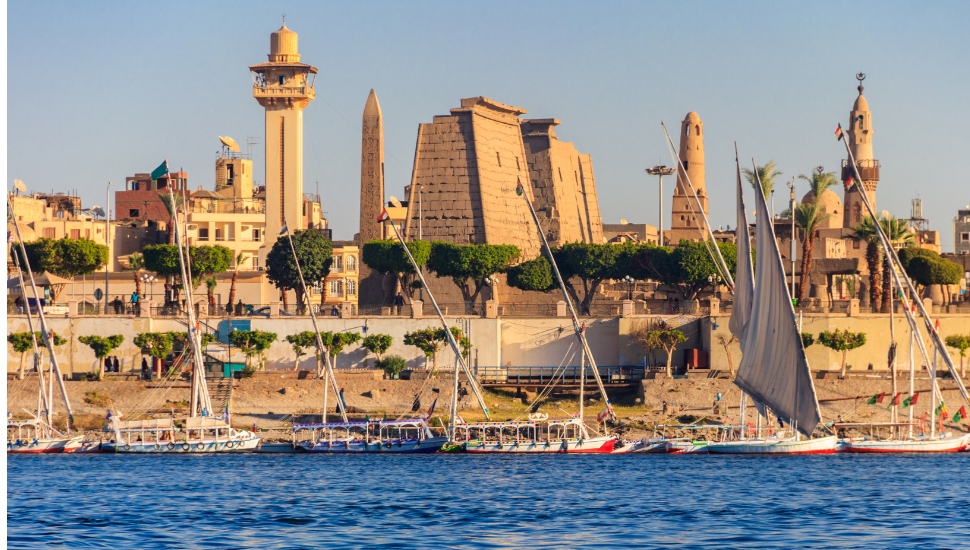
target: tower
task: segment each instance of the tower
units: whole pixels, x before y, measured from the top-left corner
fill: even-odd
[[[265,265],[265,256],[276,240],[285,221],[291,230],[304,228],[304,198],[302,184],[302,144],[303,110],[315,96],[313,84],[317,71],[315,67],[300,62],[297,45],[297,34],[287,28],[285,24],[271,35],[269,61],[249,67],[254,79],[253,96],[265,110],[265,172],[266,206],[266,242],[260,250],[261,265]]]
[[[703,136],[703,123],[696,112],[690,112],[686,116],[681,125],[679,152],[683,167],[678,167],[677,182],[672,202],[671,230],[665,240],[674,245],[681,239],[698,240],[706,240],[706,232],[699,229],[703,227],[703,219],[697,209],[697,205],[684,177],[684,167],[705,215],[708,210],[708,200],[706,192]]]
[[[384,238],[382,224],[376,221],[383,209],[385,195],[384,190],[384,174],[383,119],[378,99],[373,89],[369,93],[365,106],[362,119],[361,187],[360,206],[359,239],[358,245],[362,247],[368,241]]]
[[[850,149],[855,159],[859,174],[862,179],[861,184],[865,191],[874,211],[876,211],[876,189],[879,178],[879,161],[873,158],[872,137],[873,131],[868,103],[862,93],[864,88],[862,84],[866,74],[860,73],[855,76],[859,82],[857,89],[859,94],[855,101],[850,115],[849,126],[846,133]],[[868,214],[858,190],[854,188],[845,192],[843,226],[847,228],[858,225]],[[847,159],[842,162],[842,182],[848,181],[850,176],[854,177],[854,172]]]

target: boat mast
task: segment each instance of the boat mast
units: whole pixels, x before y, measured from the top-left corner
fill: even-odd
[[[606,392],[595,361],[593,357],[583,330],[579,323],[571,300],[565,289],[564,283],[535,211],[521,182],[518,178],[516,192],[524,198],[537,228],[542,244],[545,249],[565,302],[569,311],[574,330],[580,341],[584,353],[589,360],[596,381],[602,397],[606,405],[609,416],[616,423],[617,417]]]
[[[936,388],[937,360],[938,354],[936,349],[934,349],[933,360],[930,375],[930,392],[931,396],[930,417],[930,438],[935,438],[936,426],[935,416],[937,399]]]
[[[909,365],[909,397],[911,401],[914,394],[915,367],[914,362],[914,342],[917,334],[911,328],[910,334]],[[911,404],[908,408],[908,420],[909,425],[908,430],[908,437],[913,438],[913,428],[912,424],[913,420],[914,406]]]
[[[904,288],[903,281],[914,298],[913,303],[918,307],[925,324],[926,330],[933,342],[935,350],[941,355],[959,390],[966,403],[970,406],[970,396],[951,359],[946,351],[944,342],[938,331],[934,328],[932,318],[922,302],[917,299],[918,295],[910,278],[905,272],[897,255],[880,224],[865,190],[862,186],[863,181],[861,177],[847,138],[839,125],[840,140],[844,143],[855,178],[854,184],[872,220],[885,256],[891,260],[891,267],[890,271],[900,289]],[[912,330],[916,330],[915,319],[907,309],[907,316],[910,320]],[[918,342],[925,361],[927,355],[921,337]]]
[[[586,372],[585,353],[581,353],[580,383],[579,402],[579,417],[582,424],[585,425],[584,420],[584,404],[585,396],[584,398]]]
[[[51,333],[48,327],[42,304],[38,304],[38,316],[43,340],[49,352],[52,372],[52,376],[56,376],[62,395],[68,417],[66,433],[70,434],[70,427],[74,420],[69,398],[54,350]],[[25,261],[32,291],[36,301],[38,295],[36,283],[31,267],[27,258],[26,250],[21,236],[19,224],[13,208],[9,193],[7,197],[8,209],[11,214],[20,250]],[[29,311],[29,305],[25,298],[24,303]]]
[[[14,253],[12,256],[18,271],[18,280],[24,299],[25,310],[32,346],[34,366],[38,374],[38,399],[37,414],[39,418],[43,411],[49,425],[52,423],[52,408],[48,400],[44,379],[42,363],[34,329],[29,305],[26,298],[26,289],[18,254]]]
[[[456,365],[461,367],[485,415],[487,420],[491,420],[487,406],[473,374],[468,367],[456,341],[438,305],[426,283],[421,270],[414,259],[396,225],[387,213],[385,208],[377,222],[389,222],[397,238],[414,269],[435,310],[442,325],[449,343],[456,357]],[[449,443],[454,443],[455,429],[456,418],[452,416]],[[457,401],[457,391],[452,396],[453,401]],[[453,409],[458,408],[454,404]]]
[[[895,335],[893,294],[894,290],[891,277],[890,276],[889,285],[890,301],[889,314],[891,342],[889,354],[889,368],[892,380],[891,385],[892,398],[891,405],[891,415],[890,422],[894,423],[898,423],[898,414],[896,398],[897,392],[896,367],[896,348]],[[898,438],[898,426],[894,426],[890,429]]]
[[[344,405],[339,395],[339,390],[335,379],[335,375],[329,359],[329,355],[326,351],[321,338],[316,318],[310,299],[310,294],[305,282],[302,271],[288,227],[284,218],[283,223],[283,229],[287,237],[298,273],[302,290],[304,294],[306,303],[310,312],[311,320],[314,330],[315,340],[318,353],[324,358],[327,381],[332,385],[337,397],[337,406],[342,418],[343,422],[349,422]],[[327,397],[329,392],[325,381],[323,410],[322,415],[324,424],[326,422],[326,417]]]

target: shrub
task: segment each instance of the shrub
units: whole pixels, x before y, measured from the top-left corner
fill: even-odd
[[[109,407],[113,402],[109,395],[93,390],[85,393],[84,402],[99,407]]]
[[[245,366],[241,371],[236,371],[238,378],[250,378],[254,376],[257,371],[257,366],[250,364]]]
[[[405,359],[399,355],[389,355],[376,361],[377,367],[383,370],[388,377],[391,378],[407,368],[407,365]]]

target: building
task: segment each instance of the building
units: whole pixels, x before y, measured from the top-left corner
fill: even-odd
[[[89,210],[83,209],[80,197],[61,193],[33,193],[25,196],[15,193],[9,197],[19,225],[21,236],[24,242],[30,242],[43,238],[58,240],[65,238],[90,240],[102,245],[106,244],[106,232],[113,229],[103,220],[97,220]],[[8,272],[14,265],[9,250],[11,243],[8,241]],[[8,221],[8,231],[14,239],[16,234],[12,223]],[[113,254],[109,260],[113,263]]]
[[[647,243],[656,245],[659,241],[658,230],[656,226],[645,224],[636,224],[621,220],[621,224],[602,224],[603,241],[620,243],[630,241],[638,243]]]
[[[970,205],[967,205],[964,209],[960,209],[954,219],[954,254],[970,254]]]
[[[681,123],[679,155],[682,166],[677,167],[677,183],[671,205],[671,230],[664,235],[665,245],[676,244],[682,239],[698,241],[707,239],[703,217],[697,208],[698,200],[705,215],[708,211],[708,198],[706,194],[706,182],[703,134],[703,123],[696,112],[689,112]],[[688,184],[687,179],[697,196],[696,202]]]
[[[168,225],[171,219],[169,212],[162,199],[162,195],[168,195],[170,183],[174,194],[188,193],[187,172],[181,171],[167,174],[161,177],[156,181],[152,181],[150,173],[138,173],[125,179],[125,190],[115,192],[115,220],[140,222],[146,220]]]
[[[868,103],[862,92],[865,88],[861,85],[866,75],[860,73],[855,77],[860,81],[857,89],[859,93],[850,112],[850,118],[845,138],[856,161],[856,167],[862,180],[862,184],[874,212],[879,212],[876,208],[876,189],[879,179],[879,161],[874,159],[872,138],[874,133]],[[851,227],[856,225],[869,215],[859,193],[858,186],[854,186],[851,190],[845,191],[843,227]],[[855,171],[847,158],[842,162],[842,181],[846,182],[851,177],[855,178]]]
[[[318,297],[325,288],[326,294],[322,303],[326,305],[335,306],[339,309],[341,303],[348,302],[356,309],[358,303],[360,270],[361,266],[359,250],[356,241],[333,241],[333,261],[330,272],[323,284],[318,283],[314,285],[311,294]],[[328,311],[324,309],[323,313],[327,315]],[[312,303],[319,303],[315,298]]]

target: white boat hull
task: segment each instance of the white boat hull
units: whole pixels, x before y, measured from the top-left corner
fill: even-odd
[[[82,436],[60,438],[42,439],[37,440],[33,439],[16,440],[7,442],[7,452],[11,454],[30,454],[53,453],[71,452],[81,446]]]
[[[961,436],[933,439],[895,440],[849,440],[845,441],[846,452],[859,453],[881,453],[930,452],[934,453],[949,452],[960,452],[970,448],[970,433]]]
[[[708,453],[717,454],[830,454],[835,452],[837,441],[835,435],[816,439],[804,439],[800,440],[792,439],[747,440],[711,443],[706,445]]]
[[[667,453],[666,444],[670,441],[665,438],[653,438],[634,441],[623,441],[621,446],[614,446],[612,453]]]
[[[604,453],[611,453],[617,440],[615,436],[608,437],[596,437],[583,440],[577,439],[556,440],[543,442],[529,440],[507,441],[500,442],[496,441],[470,441],[465,444],[465,451],[471,453]]]
[[[257,437],[249,437],[234,439],[221,439],[217,441],[213,439],[207,439],[200,441],[178,442],[159,442],[103,443],[102,452],[133,453],[166,453],[170,454],[179,453],[244,453],[254,451],[258,445],[261,438]]]
[[[708,443],[703,441],[698,442],[688,441],[668,441],[665,445],[665,452],[669,454],[680,454],[703,453],[708,453]]]
[[[399,440],[390,440],[382,442],[374,442],[368,443],[362,440],[327,442],[329,441],[320,441],[315,443],[306,441],[296,443],[296,448],[312,453],[348,454],[365,453],[434,453],[440,450],[447,441],[446,436],[421,439]]]

